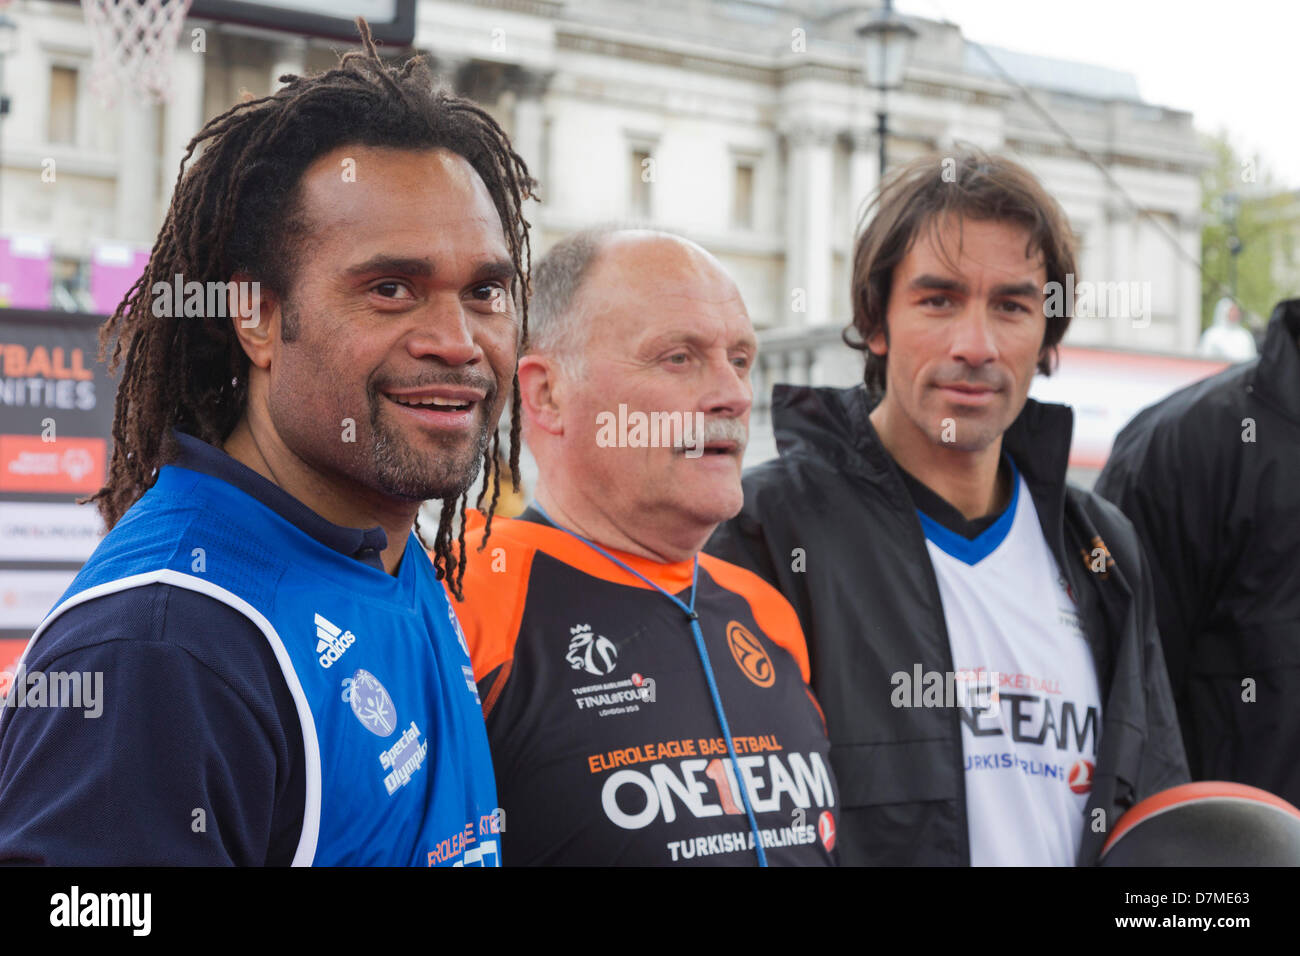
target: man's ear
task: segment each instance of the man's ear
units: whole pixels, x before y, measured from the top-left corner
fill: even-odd
[[[260,282],[243,273],[234,273],[227,287],[227,312],[241,346],[253,366],[264,369],[269,366],[279,335],[279,329],[282,318],[278,297],[263,289]]]
[[[535,426],[546,432],[557,436],[563,434],[563,418],[561,406],[564,388],[557,363],[552,359],[537,353],[529,353],[520,358],[518,365],[518,375],[521,406],[528,420]]]
[[[875,332],[867,339],[865,343],[872,354],[878,357],[883,357],[887,354],[888,348],[888,338],[885,325],[881,323]]]

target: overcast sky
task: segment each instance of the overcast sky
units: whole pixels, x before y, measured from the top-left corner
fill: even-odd
[[[1226,127],[1236,148],[1248,156],[1258,150],[1263,164],[1280,184],[1300,188],[1300,1],[1286,0],[1075,0],[895,0],[895,7],[904,13],[957,23],[968,38],[994,46],[1124,70],[1136,76],[1141,96],[1150,103],[1192,111],[1197,127],[1212,132]]]

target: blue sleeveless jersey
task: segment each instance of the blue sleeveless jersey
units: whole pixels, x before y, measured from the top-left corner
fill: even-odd
[[[105,538],[29,643],[24,660],[48,624],[68,608],[107,593],[157,583],[190,589],[220,601],[242,613],[260,629],[272,647],[298,710],[307,765],[304,819],[294,865],[499,865],[501,838],[494,777],[479,699],[463,634],[425,552],[411,534],[396,578],[328,548],[252,497],[220,479],[175,466],[165,466],[155,483]]]

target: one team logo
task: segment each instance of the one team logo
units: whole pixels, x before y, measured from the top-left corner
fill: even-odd
[[[595,676],[604,676],[610,674],[616,667],[617,651],[612,641],[605,637],[594,633],[587,623],[570,628],[571,638],[566,656],[566,660],[574,670],[583,670]]]
[[[365,728],[378,736],[385,737],[391,735],[396,727],[396,717],[394,704],[385,688],[374,676],[364,669],[359,669],[354,675],[350,689],[350,704],[353,712]]]
[[[758,686],[764,688],[771,687],[775,680],[774,666],[766,651],[755,636],[737,621],[731,621],[727,627],[727,642],[735,661],[745,675]]]

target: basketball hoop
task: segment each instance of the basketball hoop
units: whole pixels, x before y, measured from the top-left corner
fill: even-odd
[[[170,93],[172,55],[191,0],[81,0],[92,39],[94,65],[90,84],[93,91],[107,104],[112,104],[117,89],[133,89],[140,97],[159,102],[166,101]]]

